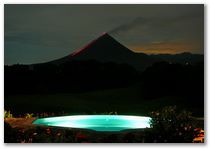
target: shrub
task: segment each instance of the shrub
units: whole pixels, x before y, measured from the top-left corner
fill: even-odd
[[[4,118],[12,118],[13,116],[10,111],[8,111],[4,110]]]
[[[152,119],[150,123],[151,123],[151,129],[149,129],[145,134],[146,138],[145,136],[147,142],[183,142],[187,143],[188,142],[192,142],[193,139],[195,134],[194,129],[195,127],[192,120],[191,112],[185,111],[186,110],[180,111],[177,110],[176,106],[168,106],[170,107],[165,107],[162,109],[151,113],[150,115]]]
[[[25,118],[32,118],[34,114],[32,113],[26,113],[25,116]]]

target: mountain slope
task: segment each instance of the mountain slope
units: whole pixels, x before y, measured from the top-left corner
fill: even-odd
[[[187,53],[175,54],[176,55],[167,54],[149,55],[142,53],[136,53],[124,46],[108,34],[107,33],[103,33],[103,34],[82,48],[78,50],[75,51],[69,55],[59,59],[53,61],[47,62],[58,65],[69,61],[78,60],[86,61],[87,60],[95,60],[99,62],[107,62],[124,63],[128,64],[132,66],[136,69],[140,71],[144,71],[147,67],[152,65],[154,62],[165,61],[171,62],[174,63],[183,63],[181,64],[190,63],[195,63],[201,61],[203,61],[203,55]]]
[[[88,44],[82,48],[78,50],[77,50],[69,55],[60,59],[55,60],[50,62],[50,63],[57,64],[66,63],[64,62],[75,60],[96,60],[100,62],[108,62],[125,63],[129,64],[139,70],[143,70],[144,69],[153,62],[154,62],[154,59],[151,59],[148,55],[141,53],[135,53],[124,46],[117,41],[108,34],[104,33],[99,37]]]

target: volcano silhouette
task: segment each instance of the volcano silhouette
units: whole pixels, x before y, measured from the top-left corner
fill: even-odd
[[[68,61],[77,60],[95,60],[101,62],[113,62],[121,64],[124,63],[128,64],[139,70],[141,70],[145,68],[154,61],[146,54],[140,53],[136,53],[132,51],[120,43],[108,34],[107,33],[103,33],[103,34],[82,48],[78,50],[75,51],[69,55],[57,60],[51,61],[51,63],[58,64],[64,63]]]
[[[188,63],[196,63],[203,60],[203,55],[187,53],[173,54],[175,55],[169,54],[147,55],[148,54],[140,53],[136,53],[132,51],[120,43],[108,34],[107,33],[103,33],[103,34],[82,48],[78,50],[75,51],[67,56],[64,57],[59,59],[48,62],[46,63],[50,63],[58,65],[70,61],[74,61],[74,60],[78,61],[95,60],[99,62],[105,63],[108,62],[112,62],[120,64],[128,64],[136,69],[140,71],[144,71],[147,67],[151,66],[154,62],[165,61],[175,63],[179,63],[183,64]]]

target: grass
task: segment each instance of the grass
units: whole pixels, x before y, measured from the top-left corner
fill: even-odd
[[[135,86],[130,86],[132,87],[124,88],[112,89],[89,92],[77,94],[46,94],[24,95],[13,95],[5,97],[5,109],[10,110],[15,113],[40,112],[59,112],[64,111],[71,114],[93,114],[107,112],[115,112],[115,110],[118,114],[135,115],[146,115],[153,110],[156,110],[162,107],[172,105],[176,105],[181,108],[192,111],[196,115],[202,116],[203,110],[196,107],[196,104],[191,103],[187,100],[180,97],[164,97],[159,99],[151,100],[145,100],[142,96],[139,88]]]

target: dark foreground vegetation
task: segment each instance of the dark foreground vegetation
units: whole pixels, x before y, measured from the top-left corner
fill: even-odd
[[[68,62],[58,65],[53,64],[49,63],[45,64],[29,65],[21,65],[5,66],[5,94],[21,94],[54,93],[54,92],[61,93],[78,93],[97,90],[109,88],[113,88],[122,87],[126,86],[136,81],[138,73],[134,68],[126,64],[117,64],[112,62],[102,63],[98,62],[94,60],[89,60],[85,61],[74,61]]]
[[[29,65],[19,65],[5,66],[5,95],[16,94],[25,94],[52,93],[56,92],[67,93],[78,93],[97,90],[124,87],[142,82],[142,86],[145,98],[155,98],[170,95],[191,95],[193,98],[195,93],[196,96],[202,97],[204,89],[204,66],[202,62],[193,65],[164,62],[159,62],[155,63],[142,72],[136,70],[128,64],[119,64],[112,62],[103,63],[92,60],[86,61],[72,61],[57,65],[49,63],[45,64]]]
[[[166,62],[159,62],[155,63],[142,72],[136,70],[128,64],[119,64],[112,62],[103,63],[93,60],[88,60],[86,61],[72,61],[57,65],[49,63],[33,65],[21,65],[5,66],[5,109],[17,114],[23,114],[27,112],[54,112],[63,111],[76,114],[89,113],[108,111],[117,111],[123,114],[145,114],[152,110],[169,105],[176,105],[193,112],[193,115],[202,116],[204,115],[204,66],[203,62],[191,64],[189,63],[182,64]]]
[[[155,142],[160,143],[177,142],[192,143],[203,127],[204,120],[199,121],[196,117],[204,117],[204,62],[191,64],[185,63],[157,62],[141,72],[126,64],[119,64],[111,62],[104,63],[92,60],[86,61],[71,61],[59,65],[55,65],[50,63],[34,65],[21,65],[5,66],[5,110],[11,110],[6,112],[5,127],[5,142],[39,143],[50,142],[54,143],[58,142],[63,143],[68,142],[77,143],[81,142],[86,143],[118,143],[131,143],[142,142],[146,143]],[[151,122],[152,128],[140,130],[131,130],[119,132],[99,132],[87,130],[65,128],[40,126],[26,127],[16,127],[8,121],[12,117],[19,117],[23,118],[56,116],[60,115],[95,114],[101,113],[104,111],[112,111],[119,114],[130,115],[150,116],[153,118]],[[180,108],[172,107],[162,108],[171,105],[175,105]],[[203,142],[204,138],[200,137],[197,141]],[[157,111],[156,109],[162,109]]]
[[[56,127],[37,126],[29,127],[11,127],[15,125],[13,124],[9,125],[9,121],[5,122],[4,126],[5,128],[4,139],[5,143],[190,143],[194,142],[194,140],[199,134],[201,129],[203,129],[203,125],[198,124],[198,121],[192,117],[190,112],[186,111],[180,111],[175,107],[166,107],[157,111],[154,111],[149,114],[152,118],[151,125],[152,128],[143,129],[135,130],[129,130],[118,132],[99,132],[88,130],[80,129],[76,129]],[[205,141],[203,136],[201,141]]]

